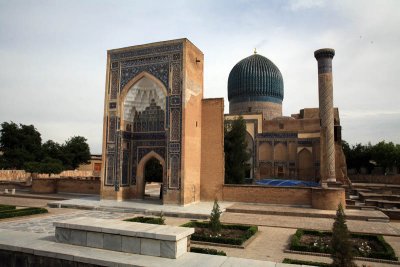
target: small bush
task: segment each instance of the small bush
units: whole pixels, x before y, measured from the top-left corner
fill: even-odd
[[[205,254],[218,255],[222,256],[226,256],[226,253],[223,251],[219,251],[215,249],[204,248],[196,247],[191,247],[190,250],[190,252]]]
[[[16,206],[6,205],[0,205],[0,212],[6,211],[9,210],[15,210],[16,208]]]
[[[327,263],[315,262],[311,261],[307,261],[292,259],[286,258],[281,262],[283,263],[290,264],[307,265],[323,267],[326,267],[331,266],[331,265]]]
[[[209,226],[213,233],[217,233],[221,230],[221,226],[220,217],[221,213],[219,205],[217,200],[215,199],[212,211],[211,212]]]
[[[131,219],[126,219],[123,221],[134,222],[145,223],[152,224],[165,225],[165,221],[164,217],[161,217],[161,216],[157,218],[155,217],[148,217],[138,216],[140,217],[129,218]]]
[[[10,218],[15,217],[32,215],[37,214],[47,213],[48,212],[47,209],[43,208],[38,208],[35,207],[31,208],[26,208],[22,209],[8,210],[1,212],[0,213],[0,219]]]

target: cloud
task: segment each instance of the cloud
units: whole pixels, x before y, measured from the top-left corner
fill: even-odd
[[[383,135],[372,128],[376,125],[386,133],[398,133],[400,122],[398,114],[398,105],[400,77],[400,66],[397,61],[400,56],[399,1],[379,1],[379,7],[375,1],[292,1],[284,2],[275,0],[267,1],[156,1],[28,1],[0,1],[0,106],[0,121],[12,121],[36,125],[45,138],[61,141],[75,134],[87,136],[93,153],[101,153],[102,128],[105,81],[106,50],[158,41],[187,37],[205,53],[204,86],[204,97],[225,97],[225,110],[228,111],[227,82],[229,72],[238,61],[252,54],[254,49],[274,62],[282,72],[285,87],[284,114],[288,115],[306,107],[318,107],[317,64],[312,52],[322,47],[332,47],[337,51],[333,63],[334,87],[334,104],[339,107],[345,140],[378,139]],[[393,134],[386,137],[399,140]],[[365,129],[361,135],[358,129]]]

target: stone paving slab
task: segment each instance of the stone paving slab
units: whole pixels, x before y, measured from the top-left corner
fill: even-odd
[[[100,211],[91,211],[77,210],[71,213],[54,215],[43,217],[31,218],[27,218],[14,221],[8,221],[0,222],[0,229],[6,229],[11,230],[38,233],[43,233],[47,234],[54,235],[55,231],[55,227],[53,225],[54,222],[59,222],[68,219],[76,218],[81,217],[86,217],[108,219],[121,219],[126,217],[128,215],[125,213],[120,213]]]
[[[323,218],[334,218],[336,215],[336,211],[332,210],[321,210],[317,209],[296,207],[284,206],[270,205],[250,204],[236,203],[226,208],[226,212],[241,213],[262,214],[288,216],[308,217]],[[389,217],[382,212],[377,210],[349,210],[348,208],[345,212],[348,220],[380,220],[384,221],[389,222]]]
[[[97,197],[91,197],[93,198],[73,199],[61,201],[56,201],[48,203],[48,207],[68,208],[72,208],[94,210],[113,211],[117,212],[140,213],[151,215],[158,215],[161,211],[166,216],[202,219],[208,219],[210,215],[213,206],[213,202],[199,202],[183,206],[175,205],[164,205],[157,203],[149,203],[149,201],[133,200],[124,201],[106,200],[101,200]],[[221,211],[225,211],[226,207],[231,206],[233,202],[219,202]]]
[[[100,249],[77,246],[59,243],[55,243],[48,235],[44,234],[26,233],[7,230],[0,230],[0,249],[15,251],[21,251],[28,253],[47,257],[71,260],[78,262],[108,266],[124,266],[128,267],[135,266],[149,266],[147,267],[164,266],[172,267],[179,266],[191,266],[228,267],[256,266],[277,267],[298,267],[301,265],[293,265],[263,261],[222,256],[206,255],[207,254],[187,253],[177,259],[172,259],[110,251]],[[22,242],[27,240],[31,242]]]

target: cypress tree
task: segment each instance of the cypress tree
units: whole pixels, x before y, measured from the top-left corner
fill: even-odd
[[[247,150],[246,133],[246,125],[244,120],[241,116],[233,120],[225,121],[224,134],[224,141],[225,163],[225,183],[230,184],[242,184],[244,183],[246,168],[247,168],[246,163],[250,159],[250,155]]]
[[[342,205],[340,203],[336,212],[336,216],[332,231],[332,238],[331,242],[332,252],[332,257],[333,261],[332,266],[339,267],[353,267],[358,266],[354,262],[354,256],[350,239],[350,234],[346,224],[346,220],[344,211]]]

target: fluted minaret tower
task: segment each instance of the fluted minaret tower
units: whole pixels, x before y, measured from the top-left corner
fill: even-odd
[[[333,97],[332,67],[332,60],[335,54],[335,49],[325,48],[324,49],[320,49],[314,52],[314,55],[318,63],[318,74],[319,96],[319,109],[321,125],[321,159],[320,163],[321,173],[321,182],[324,187],[330,182],[336,182],[335,165],[335,154],[334,131],[334,120]]]

